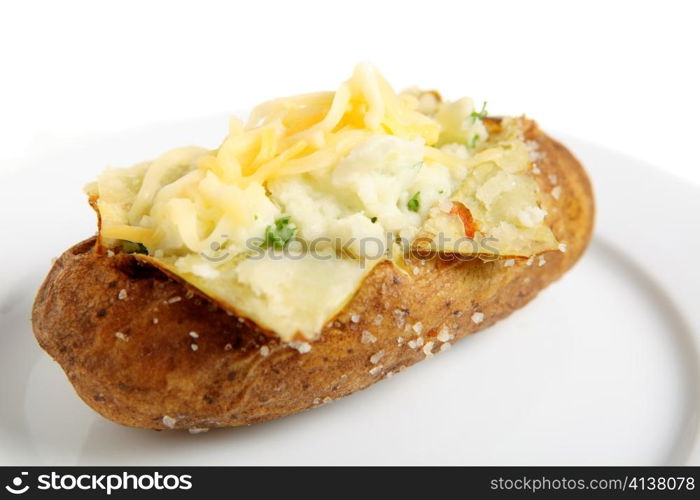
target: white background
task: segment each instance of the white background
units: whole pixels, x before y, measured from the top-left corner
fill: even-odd
[[[261,100],[286,94],[333,88],[349,75],[356,61],[372,60],[398,89],[414,84],[440,89],[448,98],[466,95],[488,102],[491,113],[512,114],[527,113],[549,131],[566,133],[632,155],[700,185],[700,163],[697,152],[700,29],[693,2],[467,2],[294,1],[200,2],[3,2],[0,11],[0,46],[3,74],[0,80],[0,169],[22,168],[22,158],[56,153],[78,142],[143,125],[244,109]],[[95,172],[111,161],[108,157],[95,158]],[[211,147],[226,133],[222,122],[221,137],[212,137]]]
[[[674,461],[694,445],[691,463],[700,465],[700,441],[694,437],[698,412],[698,266],[689,265],[700,253],[698,222],[700,173],[698,150],[700,19],[689,2],[486,2],[360,2],[157,2],[10,2],[0,1],[0,234],[4,239],[0,288],[0,388],[0,463],[131,464],[379,463],[644,464]],[[94,218],[79,190],[90,174],[121,160],[161,137],[159,122],[167,137],[174,121],[207,125],[217,121],[191,119],[243,109],[269,97],[336,87],[360,60],[373,60],[397,88],[414,84],[438,88],[449,98],[469,94],[498,114],[526,113],[554,134],[567,134],[623,152],[687,179],[680,182],[626,157],[570,140],[594,178],[599,214],[594,242],[581,263],[528,307],[492,328],[489,334],[470,337],[443,354],[369,390],[308,413],[262,425],[200,435],[143,433],[116,426],[98,417],[75,397],[59,367],[40,351],[29,332],[29,307],[52,257],[94,230]],[[227,131],[223,118],[220,133],[210,137],[197,128],[192,134],[214,147]],[[410,438],[425,426],[434,421],[428,439]],[[12,170],[27,169],[16,176],[2,175]]]

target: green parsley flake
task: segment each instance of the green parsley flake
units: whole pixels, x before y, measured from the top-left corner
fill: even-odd
[[[472,138],[471,142],[470,143],[470,148],[474,149],[476,147],[476,143],[479,139],[479,134],[475,134]]]
[[[265,238],[263,244],[266,247],[272,247],[280,249],[284,247],[294,236],[297,228],[294,224],[290,222],[291,216],[285,216],[276,220],[274,226],[270,225],[265,228]]]
[[[148,254],[148,250],[147,250],[146,246],[141,243],[126,240],[122,240],[122,248],[124,252],[132,254],[136,253],[141,254]]]
[[[407,207],[410,211],[417,212],[418,212],[420,207],[420,203],[419,199],[420,191],[417,191],[411,198],[407,203]]]
[[[486,109],[487,105],[487,101],[484,101],[482,106],[481,111],[477,112],[476,111],[472,111],[470,115],[472,118],[472,123],[475,123],[477,119],[482,119],[487,116],[487,111]]]

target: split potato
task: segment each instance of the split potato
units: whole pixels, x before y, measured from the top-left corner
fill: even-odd
[[[57,259],[36,296],[32,317],[34,333],[41,346],[61,365],[82,400],[103,416],[122,425],[154,429],[197,429],[251,424],[292,414],[358,391],[418,361],[436,355],[458,339],[485,328],[528,303],[538,292],[565,273],[583,253],[591,237],[595,207],[590,183],[582,166],[566,148],[545,134],[531,121],[525,120],[524,139],[537,143],[540,155],[536,177],[548,223],[561,245],[560,251],[546,252],[528,259],[466,260],[443,256],[408,262],[408,275],[386,260],[374,267],[346,307],[325,326],[319,339],[310,343],[286,344],[248,320],[233,316],[197,290],[130,254],[100,252],[93,237],[74,246]]]

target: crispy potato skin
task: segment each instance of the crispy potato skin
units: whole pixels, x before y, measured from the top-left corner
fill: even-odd
[[[95,237],[78,244],[58,258],[36,296],[32,318],[35,336],[42,347],[60,364],[82,399],[104,417],[124,425],[151,429],[220,427],[250,424],[288,415],[355,392],[426,357],[426,351],[438,352],[442,344],[435,336],[445,324],[455,340],[493,324],[527,303],[544,287],[561,276],[582,254],[591,236],[594,214],[592,188],[582,167],[566,148],[544,134],[533,121],[525,121],[526,139],[536,141],[544,157],[537,163],[542,173],[536,177],[544,194],[544,205],[556,236],[569,247],[566,251],[545,254],[546,264],[518,262],[509,268],[501,262],[427,260],[424,265],[414,262],[420,273],[408,276],[389,263],[382,263],[372,271],[348,306],[326,328],[310,352],[302,354],[229,314],[210,301],[130,255],[107,256],[95,251]],[[417,335],[406,327],[421,321],[425,345],[414,349],[406,344]],[[551,196],[551,173],[562,190],[558,200]],[[362,343],[362,332],[368,330],[377,341]],[[479,325],[470,319],[475,312],[482,312],[485,318]],[[369,358],[381,350],[384,356],[374,365]],[[261,355],[262,346],[269,348],[269,356]],[[403,345],[396,339],[405,337]]]

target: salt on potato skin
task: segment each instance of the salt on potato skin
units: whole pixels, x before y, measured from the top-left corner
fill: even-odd
[[[533,122],[525,121],[524,137],[540,144],[537,181],[543,191],[550,188],[549,174],[557,174],[557,185],[562,188],[559,200],[545,196],[544,210],[559,241],[566,241],[566,251],[547,252],[544,266],[523,262],[508,267],[499,262],[447,262],[436,259],[426,261],[419,275],[409,278],[387,261],[375,267],[352,299],[305,354],[281,344],[272,334],[205,299],[168,302],[172,297],[185,297],[190,288],[138,260],[139,256],[116,253],[112,258],[96,251],[94,237],[76,245],[58,258],[37,295],[32,314],[34,333],[41,346],[63,367],[80,397],[103,416],[124,425],[155,429],[196,429],[253,424],[312,408],[314,400],[335,399],[362,389],[427,357],[424,348],[429,341],[434,364],[439,362],[443,346],[489,326],[529,302],[538,292],[569,269],[583,253],[592,232],[594,210],[591,186],[580,164],[562,145],[544,135]],[[404,325],[422,322],[421,336],[403,332]],[[362,344],[361,331],[371,331],[377,342]],[[115,300],[115,293],[128,286],[128,300]],[[196,353],[191,348],[190,331],[198,332]],[[385,353],[375,366],[369,359],[382,349]],[[128,343],[114,336],[119,331],[130,334]],[[484,315],[481,324],[471,321],[476,311]],[[424,342],[414,350],[407,345],[418,338]],[[264,345],[271,351],[267,357],[260,354]],[[358,323],[352,323],[350,315],[357,314]],[[426,337],[430,331],[438,332],[436,337]],[[94,363],[101,359],[110,359],[110,363]],[[156,308],[159,322],[152,322]],[[378,314],[384,319],[375,324]]]

